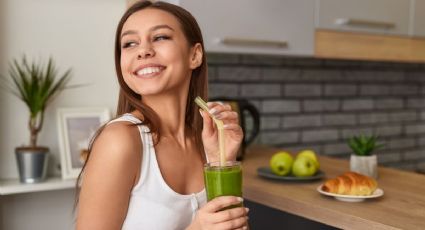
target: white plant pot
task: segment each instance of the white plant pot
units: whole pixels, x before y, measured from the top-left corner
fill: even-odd
[[[366,156],[360,156],[354,155],[352,154],[350,158],[350,170],[373,178],[377,179],[378,175],[377,164],[377,157],[376,155]]]

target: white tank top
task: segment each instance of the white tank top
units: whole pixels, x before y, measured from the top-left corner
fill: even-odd
[[[143,145],[141,169],[140,175],[138,183],[134,186],[131,192],[127,214],[122,229],[126,230],[153,229],[158,230],[176,230],[185,229],[191,222],[197,210],[206,203],[206,194],[204,188],[201,192],[185,195],[179,194],[169,187],[163,178],[158,165],[155,151],[150,131],[148,127],[143,125],[138,126]],[[128,113],[110,122],[125,121],[133,123],[140,123],[142,122],[131,114]]]

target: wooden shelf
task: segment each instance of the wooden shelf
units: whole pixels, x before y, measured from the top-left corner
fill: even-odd
[[[24,193],[38,192],[47,191],[67,189],[71,189],[75,188],[76,179],[65,180],[59,177],[50,177],[52,178],[47,178],[44,182],[31,184],[24,184],[19,182],[19,179],[0,179],[0,195],[8,195]]]

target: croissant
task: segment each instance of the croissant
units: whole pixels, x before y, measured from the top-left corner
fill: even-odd
[[[364,175],[350,171],[343,174],[333,179],[327,180],[322,187],[322,190],[326,192],[339,194],[344,195],[366,196],[373,194],[377,187],[377,183],[374,179]]]

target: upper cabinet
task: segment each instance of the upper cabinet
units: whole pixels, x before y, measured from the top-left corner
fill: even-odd
[[[416,36],[420,36],[425,37],[425,0],[412,0],[414,5],[414,12],[413,17],[414,15],[413,26],[413,35]]]
[[[363,32],[385,34],[408,35],[409,25],[409,19],[410,1],[406,0],[317,0],[317,27],[323,29],[328,29],[344,31]]]
[[[270,0],[264,1],[248,0],[167,0],[185,8],[194,15],[201,27],[207,52],[238,53],[275,54],[358,60],[425,62],[425,0]]]
[[[206,50],[210,52],[239,53],[287,54],[293,55],[312,56],[314,48],[314,18],[315,0],[269,0],[265,1],[251,0],[205,0],[201,1],[197,0],[180,0],[179,4],[193,14],[200,25],[203,34]]]

